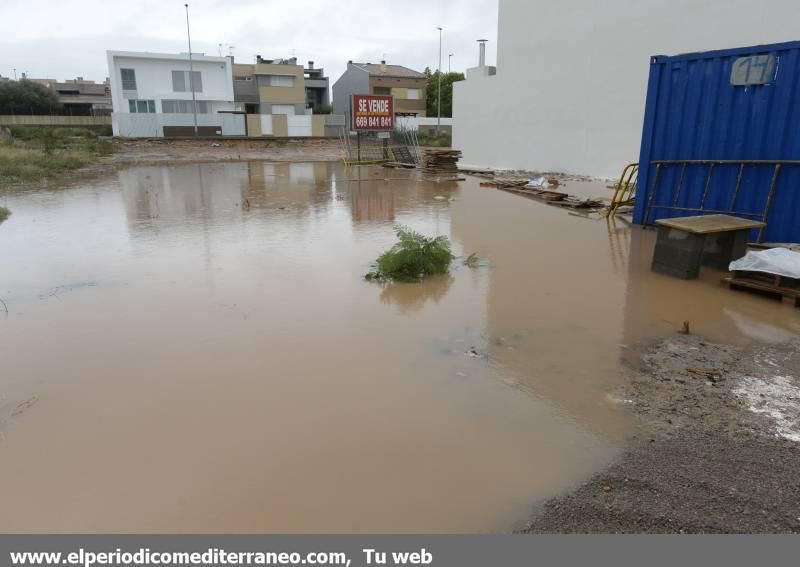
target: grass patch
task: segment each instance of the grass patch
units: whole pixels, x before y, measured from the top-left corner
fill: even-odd
[[[444,236],[429,238],[406,227],[398,226],[395,230],[399,241],[391,249],[380,256],[375,263],[375,270],[365,276],[366,280],[379,281],[417,282],[426,276],[447,273],[454,257],[451,251],[451,245],[449,239]]]
[[[425,147],[451,147],[452,143],[452,136],[445,134],[441,134],[437,137],[435,133],[429,134],[419,134],[417,138],[418,144]]]
[[[44,179],[56,178],[87,165],[112,152],[112,146],[108,141],[100,139],[95,131],[78,128],[42,128],[18,126],[10,126],[11,137],[0,143],[0,189],[12,185],[38,182]]]
[[[11,213],[9,209],[4,207],[0,206],[0,223],[4,222],[9,217]]]

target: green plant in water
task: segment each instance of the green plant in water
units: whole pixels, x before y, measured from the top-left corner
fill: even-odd
[[[464,265],[470,268],[477,268],[480,260],[476,253],[472,253],[463,261]]]
[[[374,271],[369,273],[364,277],[368,280],[410,282],[417,282],[426,276],[447,273],[454,257],[451,251],[451,245],[449,239],[444,236],[429,238],[406,227],[400,226],[395,228],[399,242],[377,259]]]
[[[11,213],[9,209],[4,207],[0,206],[0,223],[4,222],[10,215]]]

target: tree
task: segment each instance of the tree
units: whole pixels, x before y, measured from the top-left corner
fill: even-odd
[[[37,83],[24,79],[19,81],[6,81],[0,82],[0,115],[49,115],[60,111],[61,105],[55,91]]]
[[[455,72],[447,73],[443,72],[441,76],[441,86],[442,90],[441,105],[441,117],[452,117],[452,107],[453,83],[465,79],[464,73]],[[432,72],[427,66],[424,72],[427,78],[427,96],[426,113],[428,117],[436,117],[437,113],[439,80],[439,71]]]

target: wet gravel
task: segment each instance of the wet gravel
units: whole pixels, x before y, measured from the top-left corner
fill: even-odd
[[[640,428],[629,449],[619,461],[571,493],[546,503],[524,531],[535,533],[800,533],[800,444],[786,437],[787,424],[795,424],[793,410],[800,406],[800,399],[780,399],[786,407],[773,408],[768,397],[762,395],[764,402],[754,408],[739,392],[743,380],[771,383],[776,379],[791,380],[796,387],[800,373],[800,341],[780,345],[745,347],[712,344],[697,336],[682,336],[663,341],[642,353],[631,383],[613,397],[619,403],[629,406],[640,419]]]

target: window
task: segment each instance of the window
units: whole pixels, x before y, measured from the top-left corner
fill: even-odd
[[[421,98],[421,94],[420,89],[413,89],[409,88],[408,91],[408,99],[413,100],[418,100]]]
[[[128,99],[129,107],[129,113],[155,113],[155,100],[146,100]]]
[[[136,82],[135,69],[120,69],[122,84],[122,90],[137,90]]]
[[[172,71],[173,92],[186,92],[190,91],[189,82],[189,71]],[[191,84],[193,88],[194,92],[202,92],[202,79],[200,71],[192,71],[191,74],[192,79]]]
[[[165,113],[184,114],[193,113],[192,100],[162,100],[162,112]],[[206,101],[197,101],[197,114],[205,114],[209,113],[208,102]]]
[[[184,71],[172,71],[172,76],[173,92],[186,92],[186,86],[185,79],[186,75]]]
[[[295,76],[273,75],[269,75],[268,78],[269,82],[269,86],[276,87],[294,87]]]
[[[273,114],[284,114],[294,116],[295,114],[295,109],[294,105],[281,105],[277,104],[272,106],[271,110]]]
[[[373,90],[373,94],[376,95],[391,95],[391,88],[389,87],[374,87]]]
[[[252,81],[252,76],[234,76],[234,80],[237,81]]]

